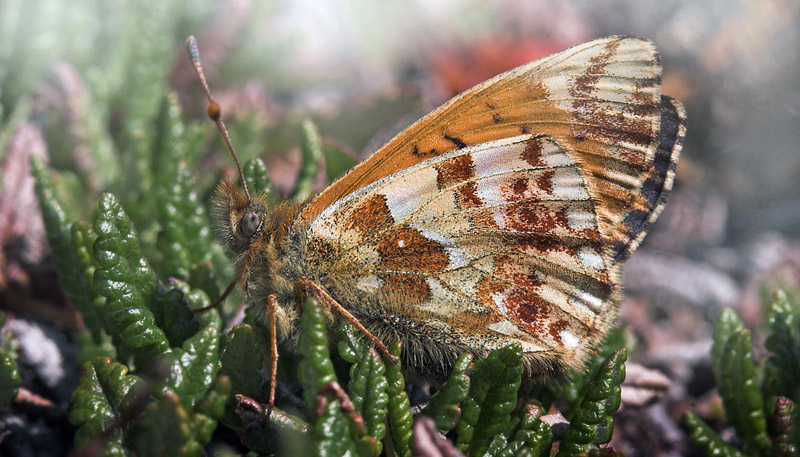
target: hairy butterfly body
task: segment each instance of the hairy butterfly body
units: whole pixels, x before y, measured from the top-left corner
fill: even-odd
[[[272,302],[279,338],[295,341],[300,307],[298,291],[309,287],[363,326],[362,331],[384,345],[402,341],[404,368],[425,378],[444,378],[460,352],[482,355],[513,342],[522,344],[527,372],[534,374],[579,365],[601,340],[614,320],[620,293],[620,270],[662,209],[670,190],[685,131],[685,114],[681,104],[661,94],[661,61],[652,42],[635,38],[611,37],[585,43],[506,72],[461,94],[421,119],[304,205],[286,204],[268,212],[264,200],[223,182],[217,194],[219,228],[236,258],[237,277],[250,298],[266,307]]]

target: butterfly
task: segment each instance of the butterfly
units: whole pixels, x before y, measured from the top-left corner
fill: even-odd
[[[423,117],[313,198],[302,204],[286,203],[269,211],[265,198],[224,181],[215,196],[219,228],[227,248],[234,252],[238,282],[255,303],[269,309],[274,336],[295,343],[301,307],[297,290],[317,296],[328,309],[351,320],[385,352],[385,346],[400,340],[404,369],[423,378],[444,379],[458,354],[466,352],[479,357],[513,342],[522,345],[526,373],[536,374],[580,366],[614,323],[621,292],[621,268],[663,209],[672,184],[686,129],[686,115],[681,103],[661,94],[661,61],[653,42],[642,39],[614,36],[584,43],[514,69],[469,89]],[[208,92],[211,117],[221,123],[218,108]]]

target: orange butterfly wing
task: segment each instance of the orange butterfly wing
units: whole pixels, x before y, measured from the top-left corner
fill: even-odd
[[[547,134],[566,144],[575,162],[581,164],[587,174],[589,193],[597,201],[601,231],[609,243],[615,245],[613,259],[623,261],[637,245],[659,212],[671,182],[685,127],[685,117],[681,105],[661,95],[661,71],[660,58],[653,44],[646,40],[622,37],[608,37],[579,45],[509,71],[479,85],[452,99],[405,130],[322,192],[303,209],[297,221],[305,227],[326,208],[339,199],[373,182],[428,159],[458,148],[524,134]]]

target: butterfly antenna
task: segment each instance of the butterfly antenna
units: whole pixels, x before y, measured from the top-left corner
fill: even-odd
[[[194,36],[189,36],[186,41],[187,48],[195,71],[199,79],[208,99],[207,114],[216,125],[222,136],[235,163],[247,200],[251,200],[250,194],[236,153],[234,149],[229,135],[222,118],[220,105],[214,99],[211,93],[210,89],[203,71],[196,39]]]

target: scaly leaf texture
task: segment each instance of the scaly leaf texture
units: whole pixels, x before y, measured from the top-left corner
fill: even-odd
[[[433,395],[423,413],[434,420],[439,431],[446,433],[455,428],[461,416],[461,405],[468,396],[470,389],[470,376],[474,368],[472,354],[461,354],[457,359],[447,381],[442,388]]]
[[[766,359],[764,368],[766,376],[764,388],[766,395],[785,396],[800,401],[800,358],[800,309],[795,308],[784,290],[780,290],[777,294],[770,307],[768,324],[770,331],[765,342],[765,346],[771,353]]]
[[[94,270],[94,262],[86,256],[84,240],[93,238],[92,232],[83,226],[75,232],[72,231],[67,217],[55,195],[53,184],[47,169],[41,158],[32,155],[31,160],[33,174],[36,179],[35,189],[40,205],[49,243],[52,249],[54,261],[60,282],[71,302],[81,314],[87,328],[91,333],[94,341],[99,344],[102,340],[102,318],[96,306],[98,299],[103,300],[94,291],[91,280],[84,273]]]
[[[740,451],[724,442],[718,434],[693,413],[687,411],[683,418],[684,426],[688,429],[691,442],[696,446],[704,450],[705,454],[709,457],[746,457]]]
[[[11,351],[6,350],[5,348],[0,348],[0,408],[5,408],[10,406],[12,401],[16,397],[20,383],[20,377],[17,368],[15,354]]]
[[[303,202],[311,196],[313,188],[313,184],[323,160],[323,145],[317,127],[312,121],[307,119],[303,121],[302,126],[301,144],[302,158],[302,164],[294,188],[290,194],[290,198],[297,202]]]
[[[260,371],[263,366],[264,358],[258,346],[254,332],[252,327],[246,324],[241,324],[233,329],[227,334],[226,341],[221,357],[221,373],[229,378],[235,393],[262,400],[261,376]]]
[[[248,160],[244,165],[243,172],[248,188],[252,194],[266,194],[271,207],[278,203],[279,198],[269,177],[265,163],[261,159],[256,157]]]
[[[171,347],[180,347],[185,340],[197,332],[200,328],[199,320],[184,298],[184,294],[181,290],[175,289],[166,290],[160,283],[158,293],[151,308],[153,314],[157,325],[163,329]]]
[[[771,453],[771,444],[766,433],[766,420],[764,416],[763,401],[758,385],[755,366],[753,360],[753,352],[749,330],[744,329],[736,332],[729,338],[720,357],[720,364],[721,376],[718,388],[728,420],[735,427],[738,437],[743,441],[743,449],[747,455],[756,456],[765,456]]]
[[[304,397],[308,411],[313,410],[319,388],[326,383],[337,381],[332,362],[330,358],[325,317],[316,301],[312,299],[307,299],[300,320],[301,330],[298,341],[298,352],[302,358],[298,365],[298,380],[306,386]]]
[[[205,396],[196,403],[193,411],[189,417],[189,427],[194,448],[198,453],[192,455],[200,455],[205,447],[210,441],[219,421],[223,416],[225,412],[225,406],[232,391],[230,381],[225,375],[220,375],[214,381]]]
[[[567,375],[568,381],[559,385],[561,397],[567,402],[567,410],[561,412],[568,415],[578,406],[585,392],[585,387],[612,353],[623,348],[630,352],[634,351],[636,346],[636,339],[632,332],[627,327],[617,327],[610,332],[599,351],[588,359],[583,370],[573,369],[569,370]],[[544,383],[543,390],[552,390],[552,383]],[[537,396],[541,400],[550,400]],[[559,397],[555,395],[553,400]],[[552,401],[544,401],[548,404]]]
[[[721,362],[725,347],[728,341],[733,334],[744,329],[744,325],[733,310],[726,307],[718,316],[713,333],[713,343],[711,356],[712,358],[712,368],[718,386],[722,379]]]
[[[172,361],[169,378],[161,386],[164,392],[171,392],[177,396],[183,409],[190,412],[199,400],[204,397],[219,373],[220,367],[218,351],[219,334],[217,325],[208,325],[184,342],[182,348],[173,350],[171,355]]]
[[[350,432],[350,425],[341,410],[341,402],[337,399],[330,399],[326,397],[320,397],[327,399],[321,402],[319,413],[315,419],[311,431],[312,438],[315,445],[314,447],[315,455],[321,457],[341,456],[348,455],[355,456],[359,454]]]
[[[540,404],[533,403],[523,404],[514,416],[510,427],[504,435],[497,435],[497,438],[503,437],[505,443],[503,447],[498,448],[496,452],[489,454],[499,457],[513,457],[518,455],[526,449],[535,455],[544,455],[545,448],[548,456],[552,439],[552,433],[547,425],[542,423],[540,419],[544,411]]]
[[[388,348],[390,353],[396,357],[397,362],[393,363],[384,357],[384,363],[386,367],[386,378],[388,385],[388,412],[389,424],[394,452],[397,457],[411,457],[411,433],[413,421],[409,408],[410,404],[408,396],[405,391],[405,381],[402,374],[400,361],[401,349],[401,343],[397,342]]]
[[[352,353],[357,355],[356,362],[350,367],[350,378],[348,388],[348,393],[354,405],[355,409],[363,418],[369,435],[375,438],[377,445],[377,452],[380,453],[382,449],[381,441],[385,435],[386,431],[385,423],[388,400],[388,384],[384,375],[385,367],[376,351],[372,348],[360,345],[351,349]],[[355,331],[352,325],[346,323],[343,327],[348,329],[351,336],[350,341],[356,341],[359,335],[354,335]]]
[[[774,412],[772,416],[772,422],[774,433],[772,437],[773,449],[773,457],[786,457],[793,456],[798,454],[798,445],[793,434],[793,430],[796,426],[794,411],[794,403],[789,398],[783,397],[778,397],[775,404]]]
[[[169,34],[179,18],[172,12],[179,5],[155,0],[148,0],[122,5],[130,19],[123,22],[122,38],[119,43],[118,56],[106,70],[111,78],[116,78],[110,93],[124,95],[111,103],[120,111],[126,114],[121,128],[118,143],[125,173],[120,193],[134,221],[146,230],[153,221],[152,216],[156,211],[155,193],[151,192],[155,180],[152,171],[153,155],[152,132],[154,121],[157,117],[162,96],[167,90],[169,73],[173,56],[171,47],[163,44],[172,42]]]
[[[584,396],[578,407],[573,412],[570,424],[559,446],[557,457],[564,457],[584,453],[600,444],[604,444],[609,441],[613,432],[614,423],[611,414],[619,408],[621,399],[621,385],[625,378],[625,362],[627,358],[627,350],[619,349],[609,356],[595,375],[590,383],[586,385]]]
[[[159,250],[159,269],[165,276],[172,276],[182,279],[188,279],[193,265],[210,260],[211,242],[211,232],[204,205],[200,203],[194,182],[188,164],[193,138],[189,135],[181,119],[177,97],[172,94],[163,99],[157,125],[153,149],[155,156],[153,162],[155,180],[154,189],[157,197],[158,217],[160,228],[157,243]]]
[[[103,447],[103,455],[122,456],[129,455],[123,445],[122,427],[131,417],[148,395],[149,389],[142,379],[133,375],[128,375],[128,368],[105,357],[98,357],[84,364],[79,385],[72,395],[71,402],[70,420],[78,429],[75,435],[76,448],[80,449],[99,440]]]
[[[107,298],[103,312],[104,320],[117,348],[127,354],[135,357],[138,365],[146,366],[152,362],[153,358],[166,353],[170,347],[165,334],[155,323],[155,319],[150,309],[157,291],[157,283],[154,274],[147,261],[141,257],[134,227],[117,200],[112,194],[102,194],[99,204],[99,210],[94,223],[94,230],[98,237],[94,245],[93,253],[98,266],[94,274],[94,289]]]
[[[128,439],[137,455],[159,457],[184,456],[195,456],[202,452],[202,447],[198,451],[191,441],[191,432],[188,424],[189,420],[185,409],[181,407],[179,398],[171,393],[167,393],[148,405],[138,418],[129,432],[130,438]]]
[[[522,369],[522,352],[520,344],[513,344],[491,352],[488,357],[475,361],[475,369],[471,377],[471,384],[468,396],[463,405],[461,418],[456,427],[458,434],[456,445],[460,450],[471,456],[480,456],[486,452],[492,439],[498,434],[504,432],[510,423],[510,414],[516,405],[517,393],[521,383]]]

